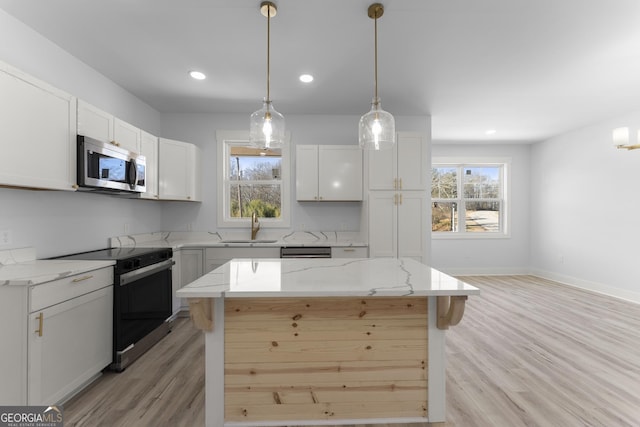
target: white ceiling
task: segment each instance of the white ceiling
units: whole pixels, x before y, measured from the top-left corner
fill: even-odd
[[[640,0],[382,0],[386,12],[378,21],[379,53],[379,89],[384,109],[396,115],[432,115],[434,140],[532,142],[640,108]],[[266,19],[259,13],[259,0],[0,0],[0,7],[162,112],[224,112],[249,114],[259,108],[266,91]],[[373,21],[365,13],[372,0],[276,0],[278,14],[271,22],[271,95],[275,108],[286,114],[362,114],[368,110],[373,91]],[[209,78],[200,82],[188,78],[187,71],[201,69]],[[296,79],[303,71],[315,75],[315,81],[307,86]],[[485,136],[486,129],[497,129],[496,135]]]

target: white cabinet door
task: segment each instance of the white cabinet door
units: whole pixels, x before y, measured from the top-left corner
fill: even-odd
[[[124,121],[114,117],[114,123],[113,140],[115,144],[120,147],[139,154],[141,150],[141,130],[138,128]]]
[[[114,131],[114,119],[113,115],[106,112],[80,99],[79,98],[77,110],[77,134],[96,139],[105,142],[112,142],[114,139],[113,129]]]
[[[398,193],[390,191],[377,191],[369,193],[369,256],[373,258],[380,257],[397,257],[397,209]]]
[[[173,251],[173,255],[172,259],[174,263],[172,267],[172,310],[174,314],[179,312],[181,308],[181,298],[176,296],[176,291],[181,288],[181,250]]]
[[[200,201],[201,197],[200,168],[200,151],[197,146],[184,142],[172,140],[164,138],[159,138],[159,193],[160,199],[167,200],[177,200]]]
[[[318,200],[318,147],[313,145],[300,145],[296,147],[296,197],[298,201],[313,201]]]
[[[204,274],[203,269],[203,249],[181,249],[180,252],[181,263],[180,268],[181,272],[180,275],[181,279],[180,284],[180,288],[185,286],[199,278]],[[181,304],[182,309],[188,309],[188,303],[184,298]]]
[[[141,130],[138,128],[82,100],[78,100],[77,115],[77,134],[107,142],[136,153],[140,153],[141,147]]]
[[[368,258],[368,251],[367,247],[332,247],[332,258]]]
[[[356,146],[324,145],[301,145],[296,147],[296,197],[298,201],[362,201],[362,150]]]
[[[141,131],[141,154],[145,156],[146,160],[146,187],[147,191],[141,195],[141,198],[150,199],[158,199],[158,138],[144,131]]]
[[[397,234],[398,238],[397,247],[398,257],[409,257],[421,262],[426,251],[427,237],[426,219],[427,211],[427,197],[425,192],[421,191],[405,191],[398,194]]]
[[[398,132],[397,141],[393,148],[389,150],[369,151],[369,190],[427,190],[427,180],[430,176],[427,152],[427,142],[424,136],[420,134],[405,132]]]
[[[235,258],[249,258],[253,259],[270,258],[280,258],[280,247],[274,246],[270,246],[268,247],[221,247],[207,248],[205,252],[205,274],[221,266],[227,262]]]
[[[362,200],[362,150],[357,146],[339,146],[319,146],[318,151],[318,161],[319,167],[318,176],[319,200],[343,201],[357,201]]]
[[[53,306],[29,315],[29,334],[28,405],[49,405],[58,403],[93,377],[112,362],[112,327],[113,305],[113,287],[109,286]]]
[[[397,166],[398,190],[426,190],[427,186],[427,181],[430,177],[430,166],[427,161],[427,146],[422,135],[406,133],[398,133],[397,142]]]
[[[425,192],[417,191],[371,191],[369,197],[369,257],[409,257],[422,262],[426,247],[427,240],[425,224],[426,220],[427,197]]]
[[[76,98],[28,75],[0,61],[0,185],[74,191],[76,182]]]
[[[370,190],[395,190],[397,181],[397,144],[391,149],[377,151],[373,150],[368,151],[369,159],[368,165],[369,187]]]

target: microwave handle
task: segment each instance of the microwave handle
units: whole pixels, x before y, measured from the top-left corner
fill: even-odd
[[[135,188],[136,184],[137,186],[138,176],[137,164],[135,160],[136,159],[131,159],[129,163],[129,169],[128,184],[129,184],[131,188]]]

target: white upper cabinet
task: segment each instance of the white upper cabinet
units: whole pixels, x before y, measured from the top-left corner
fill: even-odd
[[[115,145],[136,153],[141,153],[141,130],[138,128],[82,100],[78,100],[78,111],[77,134],[100,140],[113,143]]]
[[[158,138],[150,133],[141,130],[141,154],[145,156],[146,160],[146,192],[141,195],[141,198],[155,200],[159,198],[158,171]]]
[[[9,186],[61,190],[75,190],[76,176],[76,98],[20,71],[0,61],[0,186]]]
[[[172,200],[201,201],[201,156],[199,147],[193,144],[159,137],[159,198],[163,200]]]
[[[141,153],[141,130],[138,128],[124,121],[114,117],[114,138],[113,140],[117,146],[121,147],[136,153]]]
[[[430,177],[429,166],[427,162],[427,151],[426,140],[422,134],[399,132],[397,136],[397,142],[391,150],[369,151],[369,190],[427,190],[427,178]]]
[[[298,201],[361,201],[363,197],[362,182],[362,150],[357,146],[327,145],[301,145],[296,147],[296,197]]]
[[[79,98],[77,109],[77,134],[85,136],[102,141],[111,142],[114,140],[113,132],[114,122],[114,116],[88,103]]]

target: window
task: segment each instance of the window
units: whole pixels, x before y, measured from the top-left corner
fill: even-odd
[[[507,217],[506,178],[508,162],[466,162],[454,163],[435,158],[432,167],[431,192],[432,214],[432,228],[433,236],[496,237],[504,237],[507,233]]]
[[[218,132],[218,190],[221,195],[221,203],[218,203],[218,227],[241,227],[248,226],[252,213],[257,212],[262,227],[288,227],[289,210],[288,187],[289,178],[288,144],[282,149],[261,150],[251,146],[248,141],[248,131],[246,132]]]

